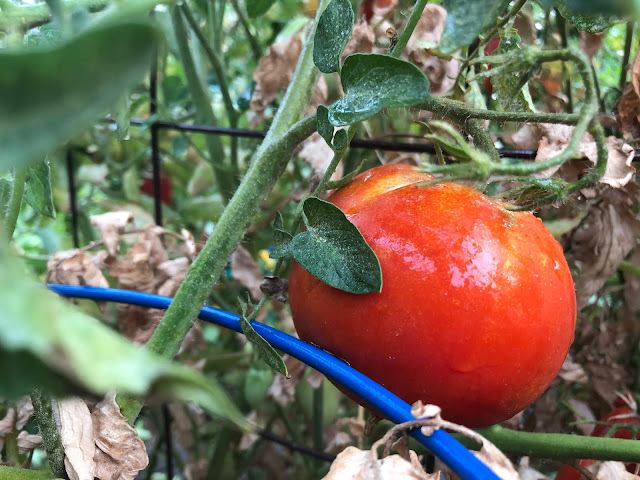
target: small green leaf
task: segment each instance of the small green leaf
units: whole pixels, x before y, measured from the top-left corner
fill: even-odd
[[[155,44],[159,37],[159,31],[148,23],[127,23],[106,25],[86,31],[55,47],[37,50],[15,51],[3,50],[0,55],[0,172],[13,166],[32,162],[84,130],[101,116],[121,95],[143,79],[149,68],[151,56],[155,51]]]
[[[570,23],[574,24],[579,31],[584,31],[590,33],[601,33],[612,25],[623,21],[623,18],[615,14],[619,14],[626,11],[628,13],[631,7],[629,0],[608,0],[607,2],[610,8],[603,8],[602,1],[594,3],[600,3],[600,8],[596,5],[592,5],[594,1],[576,0],[556,0],[555,5],[562,16]]]
[[[27,190],[25,198],[26,202],[39,213],[47,217],[55,218],[56,214],[53,202],[50,174],[49,160],[45,157],[44,159],[28,167]]]
[[[247,15],[251,18],[255,18],[260,16],[264,14],[275,4],[275,0],[247,0],[246,8],[247,10]]]
[[[492,77],[491,81],[497,100],[504,111],[525,112],[531,112],[535,111],[530,93],[529,94],[528,80],[531,76],[532,72],[520,71],[516,73],[506,74],[499,74]],[[496,55],[505,55],[510,53],[519,52],[521,49],[518,44],[521,40],[516,30],[512,28],[509,28],[500,34],[500,43],[498,49],[493,53]]]
[[[341,82],[346,94],[343,98],[334,103],[329,111],[329,119],[334,126],[345,126],[368,118],[379,112],[382,108],[391,107],[407,107],[416,105],[426,100],[429,95],[429,81],[422,71],[410,63],[390,56],[378,54],[353,54],[346,59],[341,72]]]
[[[280,211],[277,211],[275,217],[273,221],[273,228],[276,229],[282,230],[283,228],[283,219],[282,215]]]
[[[313,60],[318,69],[324,73],[328,73],[339,72],[341,59],[344,49],[348,41],[351,36],[354,22],[354,14],[350,0],[332,0],[321,14],[314,39],[313,56]]]
[[[447,17],[445,29],[436,50],[443,54],[452,54],[463,47],[470,45],[487,26],[496,19],[504,4],[504,0],[447,0],[444,5],[447,11]]]
[[[318,105],[316,115],[317,131],[323,138],[330,147],[332,143],[334,129],[333,125],[329,122],[329,110],[326,106],[321,104],[322,105]]]
[[[357,228],[337,206],[314,197],[310,197],[303,203],[303,214],[307,230],[295,236],[290,244],[293,258],[310,274],[331,286],[350,293],[362,294],[382,291],[382,274],[378,258]]]
[[[7,206],[9,203],[12,190],[12,182],[7,179],[0,178],[0,220],[3,220],[4,218]]]
[[[241,329],[247,338],[257,349],[260,356],[271,368],[288,377],[288,373],[287,368],[282,358],[274,348],[261,336],[257,333],[249,321],[243,316],[239,320]]]
[[[0,385],[0,398],[14,398],[29,393],[34,387],[45,388],[59,394],[86,391],[100,395],[113,390],[124,394],[139,395],[152,393],[184,401],[195,401],[211,413],[229,420],[244,428],[247,424],[242,414],[220,386],[192,369],[165,359],[132,343],[99,321],[86,315],[54,294],[37,285],[35,279],[24,274],[24,268],[0,243],[0,364],[11,366]]]
[[[111,108],[111,115],[116,123],[116,130],[118,141],[122,141],[127,137],[130,124],[130,117],[131,98],[129,92],[128,92],[120,96],[120,97]]]
[[[291,243],[293,236],[287,232],[283,230],[279,229],[274,229],[274,247],[273,251],[269,255],[270,258],[277,259],[291,255]]]
[[[328,181],[325,186],[325,190],[330,190],[334,189],[339,188],[346,185],[351,182],[360,171],[363,167],[367,161],[366,157],[361,162],[356,168],[356,169],[338,180],[332,181]]]
[[[340,129],[335,133],[333,141],[333,148],[339,152],[345,149],[348,145],[348,134],[346,130]]]

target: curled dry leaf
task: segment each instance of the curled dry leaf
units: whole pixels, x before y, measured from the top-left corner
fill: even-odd
[[[305,364],[295,358],[284,354],[283,359],[289,373],[289,379],[283,375],[276,375],[272,384],[267,391],[267,397],[284,407],[291,403],[295,397],[295,390],[298,383],[301,379],[304,373],[305,368]]]
[[[559,377],[566,382],[570,383],[574,383],[587,384],[589,380],[588,376],[583,367],[579,364],[573,361],[569,353],[564,361],[558,374]]]
[[[431,85],[430,94],[436,96],[443,96],[452,88],[459,71],[459,63],[457,59],[445,60],[432,55],[425,49],[425,45],[438,43],[445,29],[447,14],[446,10],[438,5],[428,4],[425,8],[408,43],[405,58],[419,67],[429,79]]]
[[[72,397],[57,401],[57,411],[60,421],[60,435],[65,454],[65,468],[70,480],[93,480],[95,471],[94,450],[95,452],[94,429],[91,415],[85,401],[78,397]]]
[[[619,100],[615,110],[617,121],[620,128],[626,136],[633,138],[640,136],[640,97],[636,92],[631,83],[627,83]]]
[[[41,435],[30,434],[25,431],[21,431],[17,438],[17,442],[19,454],[23,455],[41,446],[42,444],[42,439]]]
[[[440,478],[440,473],[427,474],[421,466],[416,453],[411,450],[410,454],[411,462],[406,461],[399,455],[391,455],[381,459],[375,458],[371,451],[366,451],[350,446],[337,456],[324,480],[390,480],[400,478],[418,480],[436,480]]]
[[[158,265],[156,273],[156,285],[158,283],[157,294],[170,297],[174,296],[183,280],[190,266],[190,260],[184,256],[173,260],[168,260]]]
[[[372,53],[375,45],[375,34],[370,25],[363,21],[357,21],[354,26],[351,37],[347,43],[343,52],[342,61],[348,56],[355,53]]]
[[[5,417],[0,420],[0,433],[7,434],[23,428],[33,413],[33,406],[30,398],[28,395],[20,398],[14,406],[8,408]]]
[[[97,227],[104,242],[110,256],[116,256],[119,251],[119,237],[127,225],[133,222],[133,213],[126,211],[119,211],[115,212],[110,212],[99,215],[94,215],[90,217],[91,224]]]
[[[567,146],[573,133],[574,127],[565,125],[540,124],[528,125],[524,126],[515,133],[504,139],[517,148],[528,149],[537,148],[536,162],[543,161],[561,153]],[[614,136],[609,136],[606,140],[608,151],[607,167],[604,176],[598,181],[616,188],[620,188],[628,184],[634,178],[635,170],[631,165],[635,153],[632,147]],[[597,165],[597,146],[591,135],[586,134],[582,137],[579,147],[578,155],[588,159],[592,165]],[[549,178],[557,172],[561,166],[557,165],[535,175],[545,178]]]
[[[145,445],[139,437],[136,431],[128,424],[126,419],[121,413],[115,399],[115,394],[107,394],[104,400],[97,404],[92,414],[93,426],[95,434],[95,455],[96,467],[95,476],[101,480],[133,480],[148,464],[148,458]]]
[[[259,266],[248,250],[239,244],[231,256],[231,275],[233,279],[249,290],[253,300],[257,302],[262,298],[262,292],[260,287],[262,283],[264,276]]]
[[[266,295],[272,297],[276,300],[280,302],[287,302],[288,286],[288,280],[277,277],[271,276],[265,276],[260,286],[262,292]]]
[[[314,176],[319,178],[323,175],[330,163],[333,157],[333,150],[319,134],[316,132],[303,142],[301,151],[298,154],[299,157],[311,166]],[[343,166],[340,162],[330,180],[336,180],[342,177]]]
[[[640,476],[628,472],[623,462],[606,461],[598,464],[595,469],[595,477],[599,480],[639,480]]]
[[[197,255],[198,251],[197,246],[192,233],[183,227],[181,230],[181,234],[183,238],[184,244],[184,249],[185,255],[190,259],[188,260],[193,261]]]
[[[70,251],[55,252],[47,262],[47,269],[46,282],[50,283],[76,285],[86,285],[95,287],[108,288],[109,285],[102,272],[98,267],[96,263],[86,252],[79,250],[68,250]],[[99,257],[95,260],[100,261]]]
[[[589,60],[592,60],[595,55],[599,52],[602,47],[604,33],[598,33],[592,34],[585,31],[580,32],[579,47],[582,52],[587,56]]]
[[[594,431],[595,426],[592,422],[596,420],[594,413],[586,402],[573,398],[569,398],[566,402],[573,413],[576,421],[577,422],[576,427],[582,435],[589,436]]]
[[[603,192],[602,201],[591,206],[589,212],[572,234],[570,242],[570,255],[580,270],[580,274],[576,280],[577,299],[579,308],[585,305],[588,299],[600,289],[632,249],[637,246],[637,239],[640,235],[640,218],[630,209],[635,202],[631,197],[621,190],[608,189]]]

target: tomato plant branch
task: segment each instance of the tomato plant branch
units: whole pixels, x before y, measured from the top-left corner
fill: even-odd
[[[459,122],[463,122],[470,118],[474,118],[493,121],[504,122],[512,122],[545,123],[574,125],[580,120],[580,115],[576,114],[539,113],[531,112],[506,112],[472,108],[465,103],[460,101],[436,97],[430,97],[416,108],[425,109],[448,118],[451,118]]]
[[[628,21],[626,25],[625,44],[624,49],[624,53],[622,58],[620,74],[619,81],[619,87],[621,91],[624,89],[626,82],[628,74],[627,67],[630,59],[630,55],[633,42],[633,36],[635,24],[633,21]]]
[[[218,125],[217,119],[211,106],[211,101],[203,86],[197,73],[187,40],[187,32],[184,24],[180,6],[173,8],[171,16],[176,41],[186,80],[187,86],[190,92],[196,112],[196,122],[212,125]],[[222,143],[219,137],[215,135],[206,135],[205,140],[208,148],[209,160],[215,175],[216,180],[225,203],[230,200],[236,183],[234,178],[224,166],[224,151]]]
[[[417,0],[411,13],[400,35],[396,44],[389,54],[394,57],[399,58],[407,44],[429,0]]]
[[[244,12],[236,0],[231,0],[231,4],[235,11],[248,39],[251,50],[256,63],[258,63],[261,57],[261,53],[262,51],[255,37],[251,31],[249,27],[248,21]]]
[[[635,442],[625,439],[592,437],[564,434],[540,433],[522,432],[509,429],[497,425],[477,430],[480,434],[496,445],[499,449],[505,452],[531,456],[558,459],[591,458],[590,459],[632,462],[640,462],[640,442]]]
[[[198,25],[187,3],[183,3],[178,6],[198,39],[207,56],[216,75],[218,83],[229,121],[230,128],[237,128],[238,122],[238,113],[231,98],[224,70],[221,62],[217,55],[205,37],[202,31]],[[237,155],[238,137],[234,136],[231,139],[231,163],[233,178],[237,178],[239,174],[238,170]]]
[[[68,478],[65,470],[64,459],[65,455],[57,423],[54,416],[51,396],[36,389],[30,395],[34,409],[34,415],[40,431],[43,441],[43,445],[47,453],[47,457],[51,470],[56,477],[63,478]]]
[[[14,176],[10,198],[7,206],[6,213],[5,225],[7,240],[11,241],[17,222],[18,217],[20,212],[24,194],[27,175],[26,167],[16,167],[14,170]]]

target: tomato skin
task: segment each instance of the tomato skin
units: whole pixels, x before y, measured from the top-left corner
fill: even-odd
[[[442,406],[443,418],[473,427],[487,426],[508,419],[536,399],[554,379],[573,339],[576,314],[575,290],[560,246],[537,218],[526,212],[510,212],[498,203],[468,187],[447,182],[423,189],[415,186],[432,178],[406,165],[386,165],[365,172],[327,199],[340,207],[359,229],[379,258],[383,274],[383,287],[380,293],[357,295],[334,289],[311,276],[293,260],[290,273],[290,306],[299,338],[314,343],[345,361],[411,404],[418,400]]]
[[[171,179],[168,174],[161,170],[160,175],[160,198],[163,204],[171,205],[172,201],[172,183]],[[154,195],[154,191],[153,178],[148,176],[144,176],[142,185],[140,187],[140,191],[144,194],[153,197]]]

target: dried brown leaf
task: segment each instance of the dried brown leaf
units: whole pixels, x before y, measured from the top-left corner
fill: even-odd
[[[604,33],[597,33],[593,34],[589,33],[582,31],[584,32],[580,32],[579,47],[582,51],[587,56],[589,60],[592,60],[595,55],[599,52],[602,47]]]
[[[204,480],[207,478],[209,463],[209,459],[205,458],[201,458],[196,460],[190,461],[185,465],[184,472],[186,480]]]
[[[640,96],[639,96],[631,83],[627,83],[619,100],[615,110],[617,120],[621,130],[627,135],[633,138],[640,136]]]
[[[60,421],[60,435],[65,454],[65,468],[70,480],[93,480],[95,469],[94,453],[95,449],[93,425],[91,415],[85,401],[78,397],[72,397],[57,401],[57,410]]]
[[[253,75],[256,86],[250,104],[252,110],[256,113],[259,120],[253,122],[257,124],[260,122],[268,105],[276,99],[280,92],[288,86],[294,71],[299,56],[302,50],[302,40],[298,33],[284,40],[272,44],[265,55],[260,60],[258,66]]]
[[[264,275],[257,263],[248,250],[240,244],[231,255],[231,275],[233,279],[249,290],[249,292],[254,301],[259,301],[262,297],[262,292],[260,288]]]
[[[376,459],[370,451],[364,451],[352,446],[350,446],[337,456],[324,480],[390,480],[400,478],[418,480],[436,480],[440,478],[440,473],[427,474],[422,468],[415,452],[410,452],[411,462],[406,461],[399,455],[391,455],[381,459]]]
[[[615,271],[626,256],[637,244],[637,240],[640,235],[640,219],[630,208],[633,204],[633,200],[621,190],[607,189],[601,194],[602,201],[592,206],[587,215],[572,234],[570,248],[571,256],[580,270],[580,274],[576,280],[577,299],[579,308],[585,305],[588,299],[602,287],[611,274]]]
[[[569,383],[574,383],[587,384],[589,380],[587,375],[585,371],[581,365],[573,361],[570,354],[565,358],[558,375],[561,379]]]
[[[182,257],[171,260],[168,260],[158,265],[156,273],[156,281],[160,284],[156,290],[156,294],[167,296],[174,296],[182,282],[190,266],[190,260],[186,257]]]
[[[50,283],[76,285],[86,285],[95,287],[108,288],[109,285],[101,270],[86,252],[79,250],[68,250],[70,251],[55,252],[47,262],[47,269],[46,282]]]
[[[631,473],[627,472],[625,465],[622,462],[607,461],[599,463],[596,467],[595,475],[598,480],[638,480],[640,477]]]
[[[129,224],[133,222],[133,213],[126,211],[116,211],[98,215],[94,215],[90,217],[91,224],[97,227],[104,242],[110,256],[116,256],[119,251],[119,240],[120,234],[124,232],[125,227]]]
[[[289,379],[283,375],[276,375],[272,384],[267,391],[267,397],[273,400],[281,406],[284,407],[291,403],[295,397],[295,390],[298,383],[304,374],[305,364],[294,358],[288,355],[284,355],[283,359],[289,373]]]
[[[573,413],[577,423],[576,427],[583,435],[588,436],[592,433],[595,427],[594,423],[588,423],[597,420],[589,405],[585,402],[575,398],[571,398],[565,401]]]
[[[133,480],[148,464],[148,458],[145,446],[135,430],[127,423],[127,419],[121,414],[115,399],[115,394],[107,394],[104,400],[97,404],[92,414],[93,426],[95,434],[95,453],[96,469],[95,476],[101,480]]]
[[[625,305],[629,312],[636,315],[640,312],[640,277],[630,273],[624,273],[624,288],[623,293],[625,301]],[[636,266],[640,266],[640,248],[636,248],[636,249],[629,259],[629,263]]]
[[[355,53],[372,53],[375,45],[375,34],[370,25],[363,21],[359,21],[355,23],[351,37],[347,43],[343,52],[342,59],[343,61],[348,56]]]
[[[26,431],[21,431],[17,438],[17,442],[19,454],[23,455],[41,446],[42,444],[42,439],[41,435],[30,434]]]
[[[447,13],[445,9],[438,5],[428,4],[425,8],[421,17],[409,41],[406,52],[406,58],[420,68],[430,80],[430,94],[436,96],[443,96],[453,87],[459,71],[459,63],[457,59],[445,60],[432,55],[424,48],[424,42],[435,43],[439,42],[446,24]]]
[[[312,136],[308,137],[302,144],[302,148],[298,155],[304,161],[311,166],[314,176],[319,179],[324,173],[332,160],[334,152],[319,134],[316,131]],[[344,167],[340,162],[330,180],[336,180],[342,177]]]

